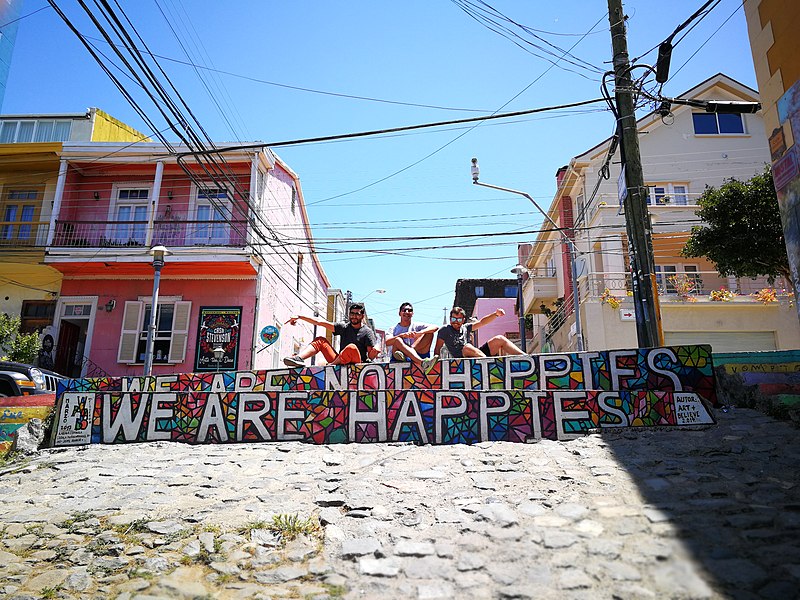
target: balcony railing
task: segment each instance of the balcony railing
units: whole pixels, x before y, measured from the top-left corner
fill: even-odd
[[[19,246],[32,247],[43,246],[46,242],[47,232],[49,228],[49,222],[39,221],[34,222],[26,221],[0,221],[0,246],[5,247],[14,247]]]
[[[789,296],[792,287],[782,278],[777,279],[771,285],[766,277],[748,278],[725,277],[716,272],[704,272],[662,272],[655,275],[659,294],[663,300],[692,298],[696,301],[711,301],[711,292],[728,291],[740,298],[748,298],[759,301],[751,296],[765,289],[774,289],[777,298]],[[581,294],[587,294],[589,298],[600,298],[607,288],[611,295],[621,299],[625,298],[632,289],[630,273],[591,273],[581,287]],[[581,299],[587,299],[585,295]]]
[[[213,246],[243,247],[247,242],[248,222],[243,220],[225,221],[192,221],[162,220],[154,222],[151,245],[161,244],[170,247]],[[67,247],[144,247],[147,242],[148,221],[117,221],[110,223],[106,221],[66,221],[58,220],[52,246]]]

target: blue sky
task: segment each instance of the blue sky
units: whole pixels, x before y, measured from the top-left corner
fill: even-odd
[[[172,59],[159,61],[212,139],[220,142],[281,141],[411,125],[564,104],[600,97],[598,72],[551,57],[554,67],[530,41],[561,55],[569,47],[578,64],[610,69],[611,49],[605,0],[549,2],[494,0],[492,7],[562,50],[556,50],[519,29],[518,45],[478,23],[451,0],[408,0],[404,2],[297,0],[293,1],[121,0],[120,4],[153,53]],[[401,301],[413,301],[418,320],[441,323],[458,278],[508,277],[516,261],[516,243],[532,240],[533,234],[381,243],[343,243],[341,239],[523,232],[538,229],[542,219],[524,198],[470,185],[469,158],[479,157],[483,181],[528,192],[546,207],[554,196],[556,169],[609,135],[614,125],[611,115],[599,104],[470,126],[441,128],[396,135],[274,149],[299,174],[321,259],[333,286],[352,291],[356,301],[381,288],[387,292],[368,296],[368,310],[380,328],[394,324]],[[94,105],[144,132],[148,128],[44,0],[25,0],[8,82],[3,114],[77,112]],[[741,0],[724,0],[676,46],[665,94],[675,96],[720,71],[751,87],[756,86]],[[702,0],[667,2],[626,1],[630,56],[648,64],[656,61],[654,47],[702,4]],[[74,0],[57,2],[85,36],[98,37]],[[199,71],[175,61],[192,62],[226,73]]]

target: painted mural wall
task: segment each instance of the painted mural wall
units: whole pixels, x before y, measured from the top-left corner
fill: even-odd
[[[167,440],[194,443],[260,442],[278,440],[298,440],[315,443],[376,442],[396,441],[435,444],[475,443],[483,441],[524,442],[539,439],[567,440],[604,427],[684,426],[714,423],[707,407],[716,403],[710,346],[685,346],[681,347],[441,361],[427,375],[410,363],[374,363],[262,371],[182,374],[152,377],[103,378],[70,380],[59,387],[57,421],[54,427],[54,446]]]

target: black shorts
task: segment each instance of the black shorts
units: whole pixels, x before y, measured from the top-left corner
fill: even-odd
[[[488,342],[480,346],[479,350],[481,350],[486,356],[490,356],[492,355],[489,348]]]

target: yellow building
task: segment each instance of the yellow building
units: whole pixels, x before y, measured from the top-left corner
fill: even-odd
[[[91,108],[80,114],[18,115],[0,115],[0,311],[13,316],[21,316],[24,331],[40,330],[52,324],[54,307],[61,287],[61,273],[43,263],[46,245],[55,223],[52,207],[58,183],[63,144],[68,142],[149,141],[148,137],[97,108]]]
[[[800,29],[800,4],[795,0],[745,0],[744,5],[757,80],[761,94],[765,128],[769,141],[775,185],[780,205],[791,271],[795,289],[800,289],[800,146],[794,142],[800,138],[800,55],[797,44],[797,33]],[[800,303],[795,303],[797,307],[800,317]]]

